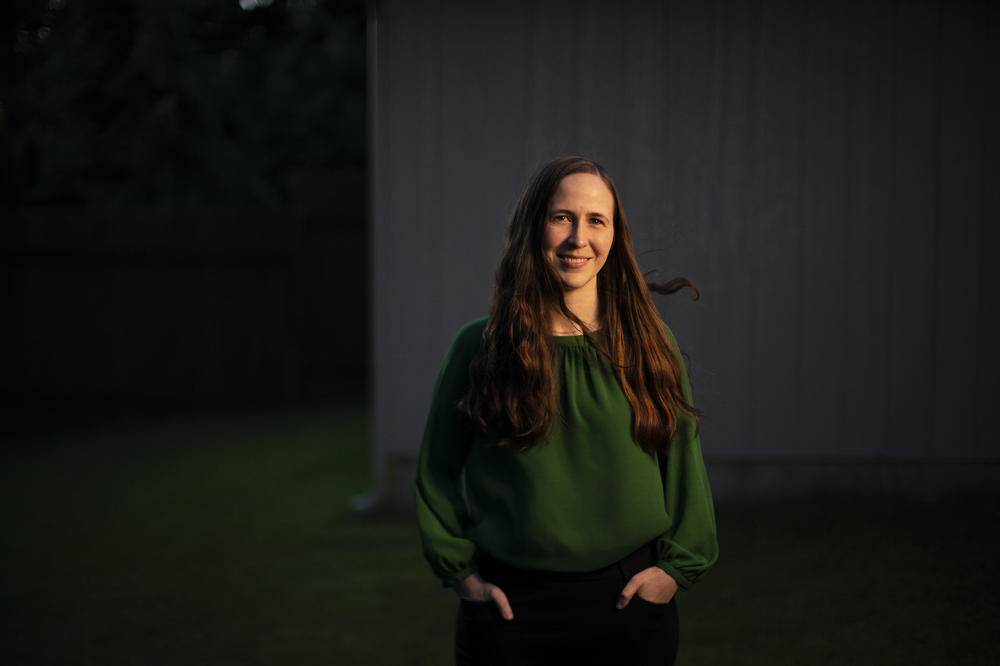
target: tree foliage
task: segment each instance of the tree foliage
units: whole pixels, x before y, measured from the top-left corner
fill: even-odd
[[[58,0],[12,0],[0,9],[2,61],[0,68],[0,198],[13,203],[82,203],[105,204],[279,203],[284,197],[284,182],[289,168],[362,165],[365,151],[365,80],[364,3],[360,0]]]

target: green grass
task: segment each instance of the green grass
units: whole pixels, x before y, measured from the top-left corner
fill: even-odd
[[[1000,503],[996,497],[969,497],[930,502],[883,499],[818,500],[718,508],[722,560],[681,606],[684,664],[799,665],[828,664],[873,665],[996,665],[1000,660],[995,637],[1000,610],[1000,578],[996,571],[1000,558]]]
[[[0,628],[0,664],[450,664],[454,600],[431,576],[422,559],[415,529],[406,517],[352,515],[348,498],[369,488],[368,412],[358,403],[335,406],[139,417],[100,424],[7,434],[0,452],[0,586],[3,601]],[[885,500],[815,501],[718,508],[722,558],[714,571],[680,599],[682,631],[681,665],[830,664],[996,664],[1000,654],[990,641],[1000,612],[998,579],[1000,502],[980,497],[926,503]]]
[[[403,519],[360,519],[348,510],[349,497],[369,487],[369,433],[366,410],[357,404],[337,408],[178,416],[25,438],[6,447],[0,478],[4,565],[0,571],[5,619],[0,630],[0,662],[16,664],[287,664],[443,663],[449,652],[450,600],[424,569],[413,526]]]

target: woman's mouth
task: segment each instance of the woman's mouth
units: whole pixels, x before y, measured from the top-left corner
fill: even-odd
[[[568,255],[557,255],[561,265],[571,268],[578,268],[584,266],[590,259],[590,257],[579,257]]]

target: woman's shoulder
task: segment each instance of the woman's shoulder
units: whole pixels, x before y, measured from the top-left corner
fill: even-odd
[[[488,317],[482,317],[470,321],[461,326],[455,336],[451,346],[452,354],[457,354],[467,356],[478,351],[481,339],[487,323]]]
[[[483,317],[468,322],[460,327],[446,353],[441,366],[441,372],[446,374],[456,372],[466,373],[471,360],[479,353],[482,335],[486,325],[487,318]]]
[[[681,356],[680,346],[671,328],[661,319],[661,323],[666,334],[668,343],[671,349],[676,355]]]
[[[456,340],[467,338],[474,338],[478,341],[484,331],[488,321],[488,317],[484,316],[467,322],[460,327],[456,336]]]
[[[672,343],[676,343],[676,339],[674,334],[670,326],[664,321],[660,318],[660,322],[668,338]]]

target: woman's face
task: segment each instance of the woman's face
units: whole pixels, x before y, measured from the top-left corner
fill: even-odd
[[[542,250],[544,255],[561,279],[565,293],[593,290],[596,296],[597,276],[604,265],[613,243],[615,202],[611,191],[599,176],[588,173],[574,173],[563,178],[549,203]]]

